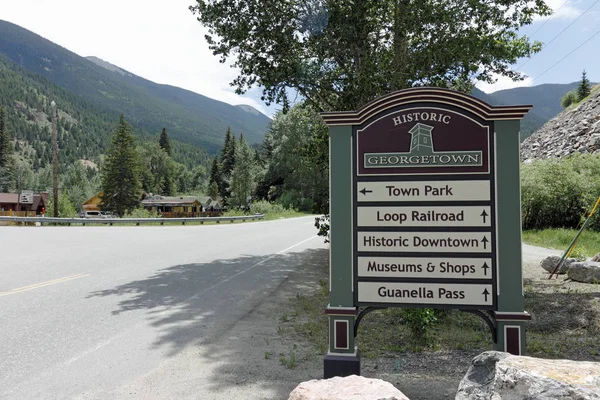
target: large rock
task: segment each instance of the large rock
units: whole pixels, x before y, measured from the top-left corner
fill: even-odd
[[[408,398],[391,384],[380,379],[371,379],[355,375],[344,377],[337,377],[321,380],[313,380],[300,383],[291,393],[288,400],[408,400]]]
[[[521,356],[514,356],[507,353],[491,351],[480,354],[474,358],[472,364],[459,386],[455,400],[515,400],[520,399],[543,400],[600,400],[600,363],[592,362],[577,362],[569,360],[551,360]]]
[[[578,282],[589,283],[600,283],[600,262],[587,261],[583,262],[578,262],[572,263],[566,275],[571,279]]]
[[[552,272],[562,257],[558,256],[550,256],[541,261],[540,266],[548,272]],[[560,268],[557,274],[564,274],[568,271],[572,264],[579,261],[578,259],[574,258],[566,258]]]

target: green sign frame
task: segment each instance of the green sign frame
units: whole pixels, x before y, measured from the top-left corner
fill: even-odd
[[[452,308],[474,313],[482,317],[490,328],[495,349],[523,355],[525,346],[525,322],[531,317],[524,309],[521,262],[521,223],[519,157],[520,142],[519,137],[520,121],[533,106],[528,105],[508,106],[492,106],[472,96],[445,89],[424,87],[397,91],[372,101],[356,111],[321,113],[330,130],[330,295],[326,313],[329,318],[329,351],[324,360],[324,378],[360,374],[360,356],[354,343],[360,322],[368,312],[386,307],[433,308]]]

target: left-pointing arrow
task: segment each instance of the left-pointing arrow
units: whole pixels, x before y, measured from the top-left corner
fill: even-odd
[[[359,192],[362,193],[364,195],[368,194],[366,193],[370,193],[374,192],[372,190],[368,190],[365,188],[364,188]]]

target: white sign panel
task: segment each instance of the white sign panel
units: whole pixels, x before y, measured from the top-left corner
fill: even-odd
[[[437,252],[491,253],[491,242],[491,232],[358,232],[358,252],[426,252],[428,253]]]
[[[391,202],[414,201],[491,201],[490,185],[490,181],[477,180],[475,181],[425,181],[411,182],[407,181],[393,182],[357,182],[357,190],[358,202]]]
[[[33,201],[34,195],[33,191],[24,191],[26,190],[22,191],[19,198],[19,202],[23,204],[33,204]]]
[[[492,284],[472,284],[428,283],[409,283],[387,282],[358,282],[358,301],[365,303],[393,303],[428,304],[469,305],[488,306],[493,305]]]
[[[403,257],[373,257],[359,256],[357,266],[358,277],[377,277],[386,279],[393,278],[425,278],[430,279],[434,278],[449,279],[492,279],[492,260],[489,258],[441,258],[427,257],[419,258],[415,257],[411,258]]]
[[[491,227],[490,206],[434,206],[432,207],[357,207],[357,226],[361,226],[412,227]]]

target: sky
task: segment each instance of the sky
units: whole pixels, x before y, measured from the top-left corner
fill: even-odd
[[[248,104],[271,116],[281,107],[276,105],[266,106],[260,99],[260,89],[255,89],[243,96],[237,95],[229,84],[237,75],[237,71],[226,64],[220,64],[217,56],[213,56],[204,39],[205,30],[188,8],[194,0],[104,0],[100,1],[68,0],[0,0],[0,18],[24,27],[82,56],[95,56],[151,81],[181,87],[230,104]],[[502,77],[494,85],[478,84],[479,88],[488,93],[517,86],[529,86],[547,83],[566,83],[579,80],[583,69],[591,81],[600,83],[600,0],[545,0],[556,12],[549,18],[539,18],[531,25],[522,28],[520,32],[545,43],[543,50],[530,59],[519,60],[514,67],[528,76],[524,81],[515,82]],[[588,40],[582,47],[567,55]]]

